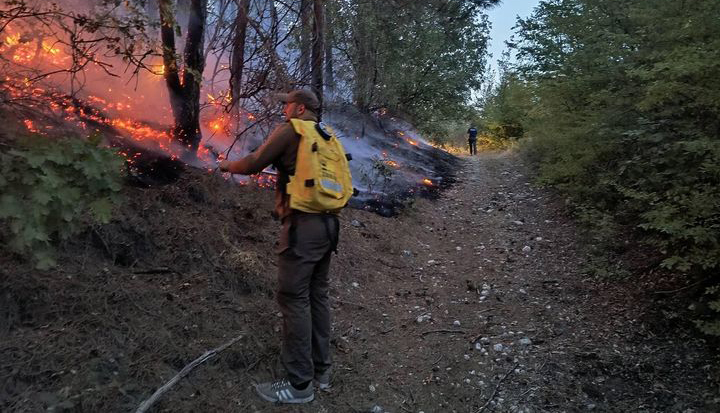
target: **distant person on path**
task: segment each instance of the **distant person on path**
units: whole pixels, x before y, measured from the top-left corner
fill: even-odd
[[[469,146],[470,154],[471,155],[477,154],[477,130],[475,127],[471,126],[468,130],[468,142]]]
[[[301,195],[288,195],[296,190],[303,168],[299,154],[311,153],[310,149],[304,149],[308,139],[331,141],[330,134],[317,123],[317,115],[320,105],[315,93],[305,90],[296,90],[286,94],[278,94],[278,99],[285,103],[283,111],[287,122],[274,129],[261,147],[249,155],[237,161],[222,161],[219,167],[222,171],[246,175],[260,172],[273,163],[279,172],[276,187],[276,204],[274,214],[282,223],[278,246],[278,284],[277,299],[283,318],[281,359],[286,372],[286,378],[257,385],[256,390],[260,397],[270,402],[289,403],[307,403],[314,399],[313,379],[320,389],[329,388],[331,363],[330,346],[331,324],[328,291],[328,277],[332,251],[336,250],[339,234],[338,211],[326,211],[322,213],[308,213],[294,208]],[[328,182],[324,176],[312,186],[307,182],[313,179],[303,179],[303,187],[322,186]],[[322,153],[323,149],[317,152],[318,144],[312,144],[312,153]],[[308,161],[302,160],[304,166]]]

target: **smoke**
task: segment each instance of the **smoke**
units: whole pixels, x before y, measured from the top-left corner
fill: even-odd
[[[35,33],[33,24],[18,20],[10,23],[0,35],[0,55],[5,59],[4,71],[16,74],[19,81],[30,74],[48,74],[36,82],[46,88],[58,90],[96,109],[95,118],[101,117],[121,135],[148,149],[176,155],[183,149],[172,142],[169,133],[174,122],[163,72],[163,63],[159,53],[159,33],[151,27],[142,32],[144,38],[138,39],[136,47],[156,51],[146,55],[142,61],[143,68],[114,51],[100,51],[100,44],[87,52],[93,54],[89,62],[77,71],[61,71],[72,66],[70,40],[61,20],[53,21],[58,27]],[[447,162],[446,156],[429,144],[409,123],[381,111],[370,115],[361,113],[351,105],[331,102],[347,99],[350,95],[342,90],[344,82],[340,79],[334,93],[326,95],[327,106],[323,121],[333,127],[347,151],[352,154],[351,168],[355,187],[363,192],[362,199],[375,199],[409,193],[422,186],[435,186],[442,183],[444,172],[437,166]],[[206,29],[206,58],[201,95],[201,124],[202,140],[196,167],[214,169],[219,154],[237,160],[259,146],[280,121],[279,105],[266,99],[272,90],[262,91],[250,99],[243,100],[240,107],[228,112],[229,54],[222,50],[213,34],[218,26],[211,23]],[[80,0],[64,0],[58,4],[61,9],[70,10],[77,15],[98,12],[97,2]],[[279,58],[295,63],[297,56],[286,35],[293,20],[286,16],[288,25],[283,25],[279,33],[286,38],[275,49]],[[265,63],[266,56],[256,55],[246,62],[247,77]],[[150,0],[142,11],[152,22],[158,19],[157,3]],[[181,4],[178,8],[178,22],[188,21]],[[132,9],[121,13],[116,10],[116,17],[131,16]],[[178,36],[177,50],[182,50],[184,37]],[[129,43],[119,42],[116,46],[128,47]],[[263,15],[267,10],[257,9],[255,13]]]

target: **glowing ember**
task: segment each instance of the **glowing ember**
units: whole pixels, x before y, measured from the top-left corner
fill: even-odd
[[[31,132],[37,133],[39,131],[34,125],[32,121],[28,119],[26,119],[25,118],[24,123],[27,129]]]
[[[252,178],[256,185],[263,188],[275,188],[277,179],[276,175],[271,174],[261,173],[253,176]]]
[[[424,178],[422,182],[424,184],[428,186],[433,186],[433,184],[431,180],[427,178]]]
[[[227,127],[229,122],[228,118],[221,116],[221,117],[211,120],[208,124],[209,129],[213,131],[214,132],[218,132],[223,130]]]
[[[418,143],[417,142],[410,139],[406,139],[406,141],[410,144],[414,146],[418,146]]]

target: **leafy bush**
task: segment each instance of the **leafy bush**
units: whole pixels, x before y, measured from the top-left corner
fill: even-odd
[[[706,289],[705,294],[708,300],[708,308],[715,313],[715,317],[710,316],[708,320],[696,320],[695,324],[700,330],[709,335],[720,336],[720,322],[719,318],[716,314],[720,314],[720,285],[716,285]]]
[[[112,207],[119,199],[120,173],[124,160],[112,150],[98,146],[98,140],[67,139],[53,140],[46,138],[29,138],[22,146],[0,154],[0,219],[8,225],[10,238],[9,246],[18,253],[32,256],[38,268],[46,269],[55,265],[53,244],[66,239],[78,232],[89,218],[102,223],[109,222]]]
[[[514,96],[511,82],[497,92],[494,119],[518,119],[518,114],[528,114],[521,123],[530,138],[525,151],[538,163],[541,182],[560,189],[586,211],[597,210],[596,216],[610,217],[622,227],[634,226],[663,256],[662,266],[692,277],[715,277],[714,284],[720,284],[715,271],[720,268],[720,1],[676,2],[671,0],[543,0],[530,18],[519,21],[517,51],[521,62],[514,68],[522,83],[516,83]],[[710,307],[720,315],[717,287],[708,291]],[[720,323],[698,323],[706,333],[720,334]],[[523,92],[516,85],[526,85]]]

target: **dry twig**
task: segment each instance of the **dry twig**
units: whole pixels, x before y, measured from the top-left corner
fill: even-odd
[[[243,333],[224,344],[212,350],[207,351],[202,355],[186,366],[177,374],[161,387],[149,398],[141,403],[135,413],[144,413],[166,392],[181,379],[189,374],[194,368],[210,359],[212,359],[227,348],[235,343],[245,336]]]
[[[497,383],[495,388],[493,392],[483,406],[481,406],[479,410],[475,413],[480,413],[487,408],[487,407],[494,398],[497,393],[499,388],[502,383],[519,365],[520,364],[515,364]]]
[[[450,333],[465,334],[468,332],[461,330],[453,330],[441,329],[439,330],[432,330],[421,333],[421,336],[425,336],[434,333]]]

